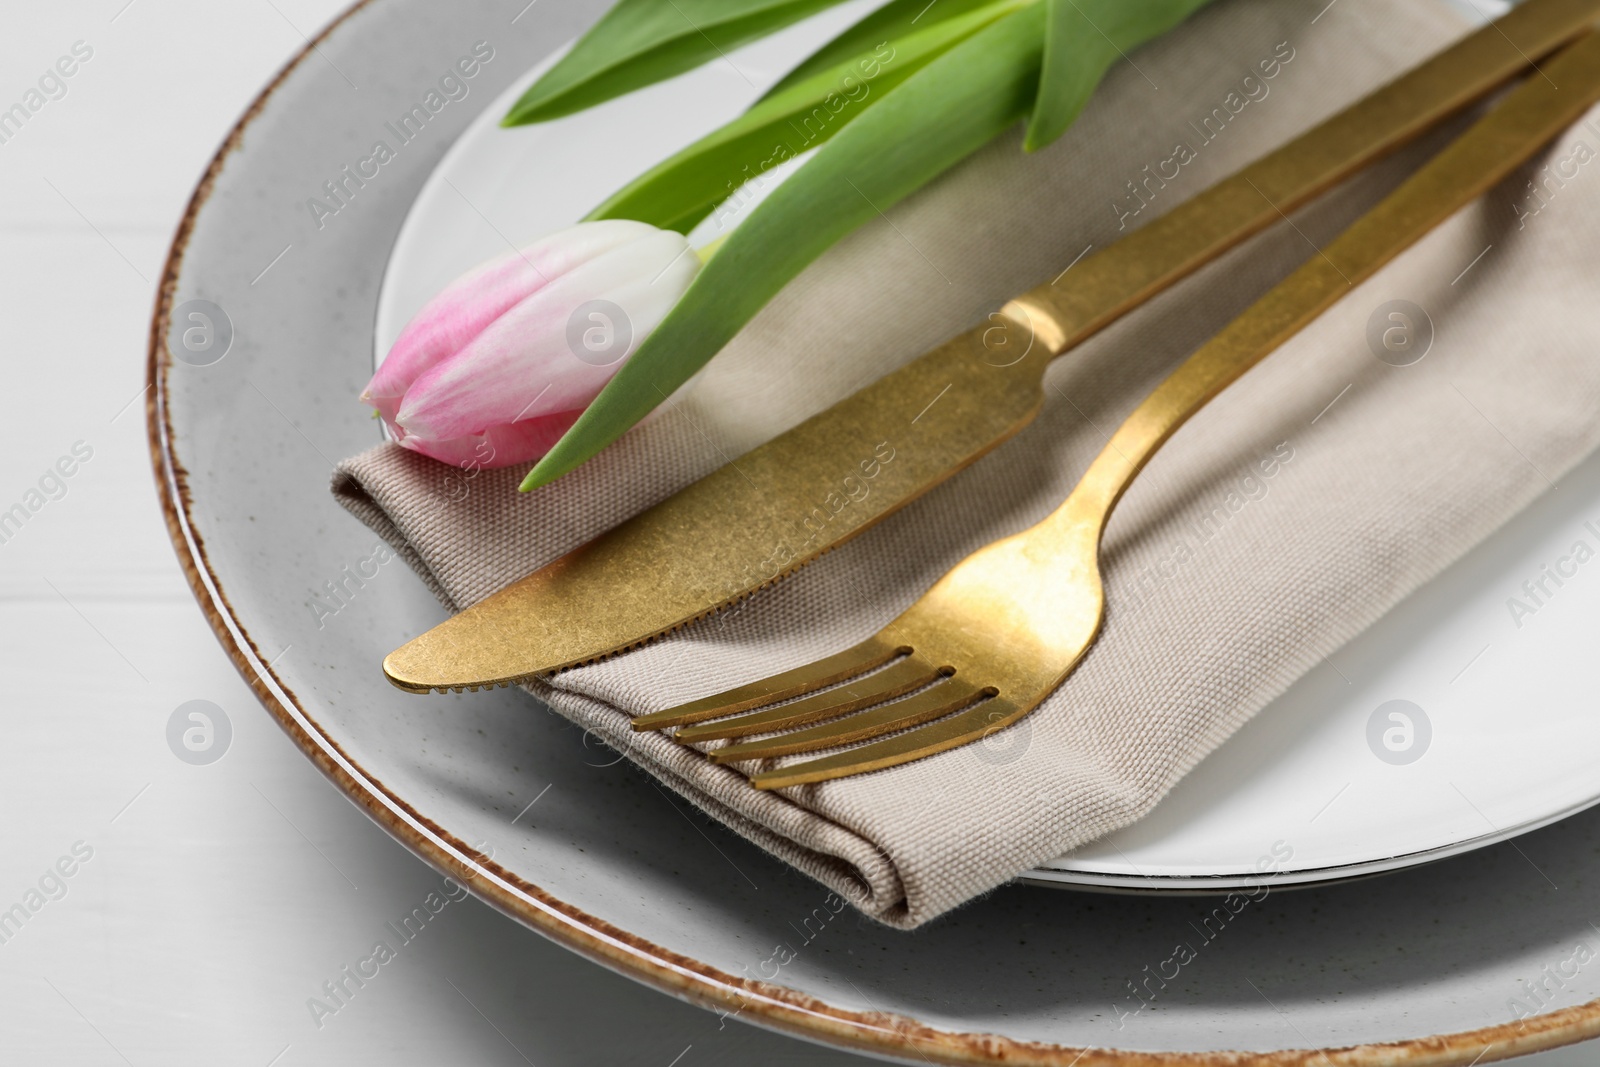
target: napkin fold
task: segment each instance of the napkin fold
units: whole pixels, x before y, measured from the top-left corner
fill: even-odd
[[[526,688],[704,810],[888,924],[912,928],[1053,857],[1141,818],[1191,767],[1290,684],[1516,513],[1600,443],[1600,305],[1592,292],[1600,267],[1600,128],[1591,115],[1528,168],[1429,236],[1217,398],[1162,449],[1120,504],[1103,541],[1108,613],[1103,634],[1073,676],[1032,715],[985,742],[870,775],[767,794],[660,734],[632,734],[627,719],[776,672],[854,644],[887,623],[968,552],[1038,521],[1063,499],[1111,431],[1168,370],[1392,187],[1451,130],[1361,177],[1136,311],[1052,365],[1044,412],[1028,430],[938,490],[769,591],[649,646]],[[529,495],[516,492],[521,469],[461,472],[387,443],[342,463],[332,485],[338,500],[390,543],[450,609],[472,604],[959,331],[1021,291],[1193,195],[1468,31],[1442,3],[1223,0],[1114,70],[1078,124],[1051,148],[1026,156],[1010,134],[829,251],[767,307],[669,407],[569,477]],[[1405,313],[1426,356],[1405,367],[1381,342]]]

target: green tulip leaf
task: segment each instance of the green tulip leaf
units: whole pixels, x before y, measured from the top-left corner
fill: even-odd
[[[911,0],[891,0],[886,4],[869,14],[829,42],[788,73],[763,96],[763,100],[783,93],[795,85],[822,71],[829,70],[857,57],[868,54],[884,42],[895,42],[943,22],[963,18],[984,8],[1011,10],[1020,5],[1018,0]],[[1028,4],[1037,0],[1019,0]],[[995,17],[1004,12],[996,10]]]
[[[546,121],[576,112],[693,69],[744,44],[770,34],[836,4],[842,0],[620,0],[574,45],[573,49],[532,85],[503,118],[502,126],[515,126]]]
[[[983,4],[967,3],[964,14],[914,27],[890,27],[902,31],[897,38],[869,34],[863,40],[873,41],[864,52],[847,54],[759,100],[747,113],[665,160],[612,196],[587,216],[591,219],[626,218],[686,233],[749,181],[759,183],[767,170],[820,146],[917,70],[997,19],[1016,11],[1034,0],[991,0]]]
[[[680,300],[522,484],[524,491],[550,482],[582,464],[629,429],[702,367],[788,282],[841,237],[910,194],[1028,114],[1036,98],[1044,44],[1045,7],[1034,2],[998,19],[917,70],[839,131],[744,219],[696,277]]]
[[[1043,64],[1038,95],[1025,133],[1024,150],[1031,152],[1054,141],[1076,120],[1106,71],[1130,49],[1174,27],[1211,0],[1043,0],[1047,7]]]

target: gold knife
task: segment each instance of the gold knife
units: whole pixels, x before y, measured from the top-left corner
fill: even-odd
[[[741,599],[850,539],[967,466],[1024,428],[1043,406],[1043,373],[1049,362],[1131,309],[1356,172],[1464,109],[1589,29],[1600,13],[1600,0],[1530,0],[1255,163],[1074,266],[1069,287],[1047,283],[1009,302],[986,324],[951,340],[541,569],[509,585],[391,653],[383,665],[394,685],[411,692],[472,689],[517,683],[634,647]]]

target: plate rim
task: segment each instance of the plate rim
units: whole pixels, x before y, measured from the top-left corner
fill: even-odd
[[[1385,858],[1314,867],[1282,872],[1274,877],[1274,884],[1287,889],[1313,889],[1413,870],[1511,840],[1559,822],[1600,805],[1600,795],[1541,816],[1444,845],[1397,854]],[[1260,880],[1247,874],[1130,876],[1040,865],[1018,874],[1017,881],[1043,886],[1105,892],[1158,895],[1183,894],[1219,894],[1232,889],[1254,887]]]
[[[243,145],[246,130],[266,109],[274,94],[325,40],[375,0],[354,0],[285,62],[236,119],[203,171],[180,216],[157,282],[146,355],[145,424],[159,505],[182,572],[208,625],[241,677],[288,737],[326,778],[391,837],[499,911],[591,961],[704,1008],[740,1015],[750,1011],[754,1022],[799,1037],[878,1055],[912,1055],[947,1064],[1009,1063],[1049,1067],[1238,1067],[1242,1062],[1270,1067],[1304,1067],[1314,1062],[1344,1067],[1445,1067],[1528,1054],[1600,1036],[1600,999],[1511,1023],[1390,1043],[1267,1051],[1145,1052],[1022,1041],[999,1034],[938,1029],[904,1014],[860,1011],[839,1007],[789,987],[736,976],[632,934],[557,897],[500,866],[408,804],[344,752],[277,675],[234,610],[209,562],[204,539],[193,522],[186,469],[174,450],[167,375],[173,363],[165,345],[178,279],[195,225],[232,153]]]

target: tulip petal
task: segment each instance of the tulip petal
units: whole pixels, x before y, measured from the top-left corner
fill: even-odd
[[[489,427],[516,424],[535,417],[583,409],[601,390],[675,304],[700,268],[700,261],[680,234],[651,228],[648,235],[599,256],[537,290],[488,326],[472,341],[419,376],[407,390],[395,419],[405,444],[411,439],[435,442],[481,434]]]
[[[527,463],[541,457],[579,417],[581,410],[569,410],[538,416],[507,425],[495,425],[482,433],[443,440],[427,440],[411,436],[401,438],[399,442],[402,446],[458,468],[465,473],[453,477],[446,489],[447,494],[454,495],[474,471]]]
[[[616,249],[657,232],[654,227],[636,221],[619,219],[580,224],[546,237],[524,249],[495,259],[460,277],[431,299],[407,324],[360,398],[374,406],[386,421],[393,423],[406,390],[423,374],[448,356],[461,350],[505,312],[555,280]]]

